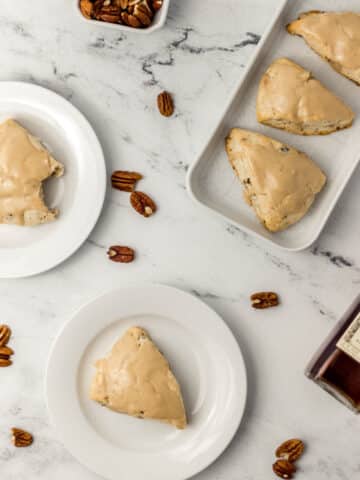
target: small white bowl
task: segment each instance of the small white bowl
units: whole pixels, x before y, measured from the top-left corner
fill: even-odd
[[[153,21],[149,27],[143,28],[136,28],[121,24],[117,24],[100,21],[92,19],[87,19],[81,12],[79,4],[79,0],[74,0],[74,4],[76,12],[82,19],[84,21],[91,25],[91,24],[96,27],[102,27],[119,31],[122,31],[130,33],[149,34],[163,27],[166,21],[170,3],[170,0],[163,0],[163,4],[160,10],[156,12]]]

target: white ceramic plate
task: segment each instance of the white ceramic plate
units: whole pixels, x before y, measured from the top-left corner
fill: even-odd
[[[35,85],[17,82],[0,82],[0,122],[10,117],[18,121],[40,139],[56,158],[65,165],[65,173],[63,177],[50,179],[45,183],[45,196],[47,204],[51,207],[58,207],[60,212],[59,218],[51,223],[34,227],[25,227],[0,225],[0,278],[10,278],[30,276],[48,270],[63,261],[76,251],[89,235],[97,220],[103,204],[106,187],[106,175],[104,159],[100,144],[91,126],[81,113],[65,99],[51,91]]]
[[[64,327],[54,344],[48,365],[46,379],[46,392],[49,411],[59,439],[79,461],[98,474],[110,480],[125,478],[137,480],[183,480],[196,474],[216,459],[230,442],[238,427],[245,407],[247,385],[245,367],[239,347],[231,332],[219,316],[206,305],[194,297],[177,289],[160,285],[120,289],[100,297],[80,309]],[[181,385],[190,425],[184,430],[180,431],[169,425],[154,421],[137,419],[113,412],[88,399],[89,386],[94,372],[94,361],[108,352],[115,341],[131,326],[140,326],[146,329],[168,359]]]

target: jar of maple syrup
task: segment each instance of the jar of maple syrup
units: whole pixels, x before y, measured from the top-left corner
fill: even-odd
[[[330,334],[329,336],[311,361],[306,370],[306,375],[321,387],[351,409],[356,413],[360,413],[360,294]]]

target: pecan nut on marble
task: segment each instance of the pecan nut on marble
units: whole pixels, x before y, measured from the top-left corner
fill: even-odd
[[[145,217],[149,217],[155,213],[157,208],[155,202],[146,194],[142,192],[138,191],[134,191],[130,196],[130,202],[133,208],[140,214]]]
[[[7,346],[1,346],[0,349],[0,367],[7,367],[11,365],[12,363],[11,359],[10,358],[14,353],[14,351],[10,348]]]
[[[11,331],[10,327],[4,324],[2,325],[0,325],[0,346],[5,346],[8,342],[11,336]]]
[[[264,309],[276,306],[279,304],[279,299],[277,294],[273,292],[259,292],[252,295],[251,296],[252,307],[256,309]]]
[[[162,0],[80,0],[79,6],[82,13],[87,19],[93,19],[110,23],[114,23],[123,24],[135,28],[145,28],[151,25],[155,14],[162,7]]]
[[[12,433],[12,440],[13,444],[17,447],[26,447],[30,446],[33,442],[33,436],[28,432],[18,428],[13,428],[11,429]]]
[[[304,443],[299,439],[290,439],[282,443],[276,450],[275,454],[277,458],[286,460],[290,462],[294,462],[300,458],[303,453],[304,449]]]
[[[163,116],[170,117],[174,112],[174,106],[172,97],[169,92],[165,91],[164,91],[158,95],[157,99],[157,103],[159,111]]]
[[[123,246],[111,246],[108,250],[107,254],[109,259],[115,262],[122,263],[130,263],[134,260],[135,256],[135,253],[133,249],[129,247]]]
[[[155,11],[160,10],[163,4],[163,0],[153,0],[152,3],[152,7]]]
[[[117,170],[119,171],[114,171],[111,177],[112,187],[119,190],[127,192],[134,192],[137,182],[144,177],[140,174],[136,172],[124,171]]]
[[[296,471],[296,467],[290,462],[286,460],[280,459],[273,464],[273,472],[279,477],[283,479],[291,479]]]

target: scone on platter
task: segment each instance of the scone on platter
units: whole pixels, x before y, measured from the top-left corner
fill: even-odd
[[[145,330],[138,327],[132,327],[116,342],[108,356],[96,362],[96,373],[90,389],[90,398],[95,401],[112,410],[139,418],[152,419],[168,423],[179,429],[185,429],[187,422],[183,399],[179,385],[165,357],[158,349]]]
[[[276,232],[284,229],[297,222],[307,213],[313,202],[317,193],[321,191],[326,182],[326,177],[317,165],[304,153],[269,137],[253,132],[233,127],[226,140],[226,149],[230,163],[238,178],[243,185],[245,199],[249,205],[253,207],[259,219],[269,231]]]
[[[360,13],[348,12],[336,12],[310,11],[300,15],[298,19],[290,23],[287,27],[288,33],[301,36],[311,48],[331,65],[338,72],[360,85]]]
[[[354,112],[330,91],[308,71],[286,58],[279,58],[271,64],[263,76],[260,82],[257,99],[257,118],[259,122],[276,128],[283,129],[296,134],[305,135],[312,135],[327,134],[351,126],[354,119]]]
[[[64,169],[63,165],[54,159],[51,155],[30,132],[14,120],[10,119],[0,124],[0,223],[24,226],[32,226],[52,221],[56,218],[58,211],[47,207],[44,201],[42,182],[51,176],[63,176]]]

